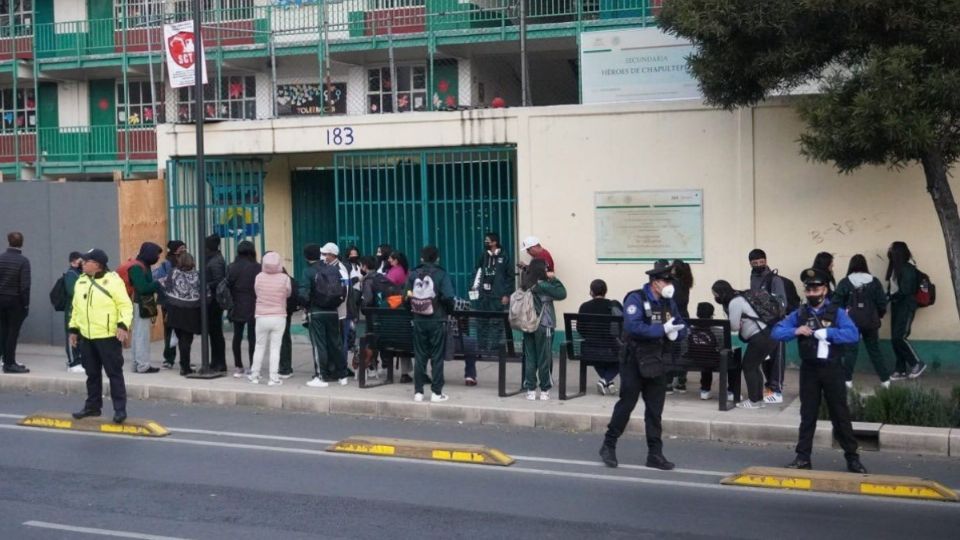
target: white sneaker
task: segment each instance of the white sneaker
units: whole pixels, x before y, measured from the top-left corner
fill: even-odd
[[[375,379],[379,380],[379,371],[375,369],[368,369],[366,372],[366,378],[369,379]]]
[[[748,409],[760,409],[766,407],[763,401],[752,402],[748,400],[744,400],[737,403],[736,406],[737,408]]]
[[[251,384],[259,384],[260,380],[259,376],[252,375],[250,375],[246,377]]]
[[[419,392],[414,394],[414,401],[417,402],[422,402],[424,398],[424,397],[423,393],[419,393]]]
[[[325,388],[330,385],[319,377],[315,377],[306,383],[307,386],[317,388]]]
[[[851,389],[853,388],[853,384],[852,381],[845,381],[845,384],[847,389]]]
[[[598,391],[599,395],[606,395],[607,393],[607,386],[604,382],[603,380],[598,380],[596,384]]]
[[[616,395],[617,391],[617,389],[616,385],[612,382],[607,385],[607,393],[610,395]]]
[[[242,378],[250,374],[250,370],[245,370],[242,368],[235,368],[233,375],[234,378]]]
[[[69,373],[78,374],[84,374],[85,370],[82,365],[75,365],[77,366],[68,367],[67,370]]]
[[[279,378],[275,379],[272,379],[267,382],[268,386],[278,386],[283,384],[283,380]]]
[[[779,404],[783,402],[782,392],[772,392],[765,394],[763,401],[766,403]]]
[[[438,394],[432,393],[430,401],[433,402],[443,402],[448,400],[449,399],[447,395],[440,393],[442,394]]]
[[[886,388],[884,389],[889,389],[891,385],[891,381],[889,379],[886,381],[881,382],[881,387]]]
[[[545,401],[550,400],[550,398],[549,391],[541,391],[539,399]]]
[[[289,374],[280,374],[279,377],[281,379],[288,379],[292,377],[294,375],[291,373],[287,373]]]
[[[537,399],[536,392],[533,390],[528,390],[526,394],[526,399],[530,401],[534,401]]]
[[[700,393],[700,399],[703,400],[707,400],[711,399],[711,392],[709,391],[701,390]]]
[[[727,394],[727,401],[731,402],[734,400],[734,396],[735,397],[733,393],[728,391]]]
[[[345,377],[340,379],[339,378],[339,382],[340,386],[344,386],[348,385],[349,381],[349,378]]]

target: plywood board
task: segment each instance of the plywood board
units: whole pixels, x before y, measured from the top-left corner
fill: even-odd
[[[150,241],[165,247],[167,240],[167,207],[165,185],[162,179],[151,179],[149,180],[117,180],[118,199],[120,250],[121,262],[136,256],[142,243]],[[155,341],[163,338],[163,327],[159,321],[153,327],[151,340]],[[114,266],[119,266],[119,262]]]

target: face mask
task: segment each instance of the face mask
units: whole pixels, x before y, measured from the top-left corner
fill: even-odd
[[[670,299],[674,296],[675,290],[674,285],[670,284],[661,289],[661,296],[666,299]]]
[[[752,267],[752,274],[755,275],[761,275],[766,271],[768,267],[766,266],[759,266],[755,267]]]
[[[810,306],[815,307],[819,306],[824,300],[824,296],[821,295],[817,296],[806,296],[807,301]]]
[[[354,256],[353,256],[348,259],[349,261],[350,262],[355,264],[358,262],[359,258],[360,257]]]

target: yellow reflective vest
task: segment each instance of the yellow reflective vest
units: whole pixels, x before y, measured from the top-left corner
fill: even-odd
[[[118,325],[129,330],[132,323],[133,305],[126,291],[126,287],[119,275],[113,272],[105,272],[92,277],[84,274],[76,281],[72,304],[72,315],[68,326],[71,332],[75,332],[87,339],[102,339],[116,336]]]

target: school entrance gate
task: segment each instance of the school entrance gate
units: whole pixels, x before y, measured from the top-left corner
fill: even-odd
[[[324,243],[334,238],[345,256],[347,246],[355,245],[365,254],[374,254],[377,245],[387,243],[406,254],[412,267],[419,263],[419,248],[430,243],[440,248],[441,263],[450,273],[457,295],[465,297],[472,280],[474,267],[483,247],[483,234],[492,230],[500,235],[506,252],[513,253],[516,228],[515,148],[511,146],[400,151],[349,152],[335,154],[333,168],[292,172],[294,246],[298,272],[304,263],[299,255],[307,243]]]

